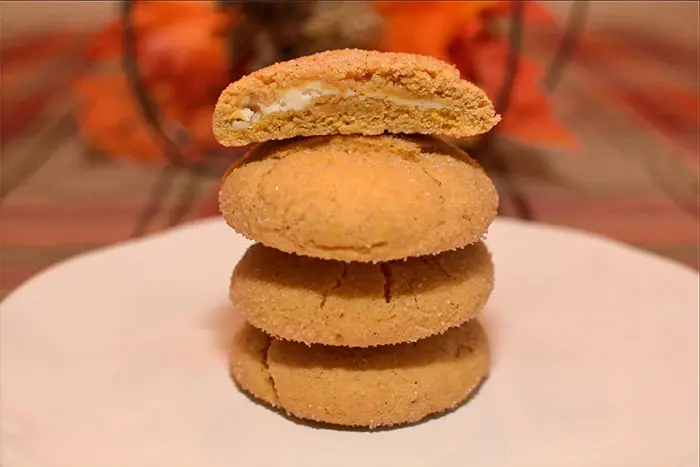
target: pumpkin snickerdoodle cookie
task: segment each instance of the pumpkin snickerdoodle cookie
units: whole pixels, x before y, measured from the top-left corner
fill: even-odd
[[[494,264],[482,239],[497,213],[499,198],[491,178],[464,151],[440,138],[463,138],[487,133],[500,119],[484,91],[463,79],[450,64],[426,56],[336,49],[263,68],[229,85],[219,97],[212,120],[215,138],[224,146],[256,145],[222,177],[218,205],[227,225],[254,242],[234,268],[228,288],[236,323],[229,361],[230,376],[249,394],[296,417],[330,424],[373,428],[409,424],[454,408],[469,397],[488,374],[490,357],[486,334],[476,319],[494,288]]]
[[[237,325],[235,342],[230,355],[230,373],[240,387],[259,399],[296,417],[331,424],[375,428],[416,422],[429,415],[443,412],[455,407],[465,400],[487,375],[489,368],[489,350],[486,336],[478,321],[472,320],[443,334],[407,344],[360,349],[296,343],[277,340],[268,336],[240,319]]]
[[[391,53],[353,49],[345,49],[319,53],[280,63],[258,70],[229,85],[218,98],[213,117],[214,136],[223,146],[241,146],[264,141],[333,134],[352,134],[375,135],[385,133],[420,134],[455,137],[468,137],[486,133],[501,120],[486,94],[477,86],[461,78],[458,70],[453,66],[431,57],[402,53]]]
[[[219,196],[220,210],[227,223],[248,238],[284,252],[340,261],[379,262],[439,253],[460,248],[477,241],[483,236],[497,212],[498,196],[492,181],[477,163],[455,146],[431,137],[415,136],[382,135],[378,136],[326,136],[260,144],[229,171],[223,179]]]
[[[274,337],[294,341],[342,346],[363,347],[410,342],[441,333],[474,317],[480,312],[489,297],[494,285],[494,270],[490,255],[484,243],[479,242],[462,249],[443,253],[436,256],[395,261],[381,264],[353,263],[315,259],[286,253],[258,244],[251,246],[235,268],[231,278],[230,299],[235,308],[246,316],[249,323]]]

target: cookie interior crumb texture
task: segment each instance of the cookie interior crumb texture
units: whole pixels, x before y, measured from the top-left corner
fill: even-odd
[[[410,342],[441,333],[476,316],[486,303],[494,286],[494,269],[490,254],[482,241],[462,249],[443,253],[437,256],[414,258],[379,264],[349,263],[317,259],[284,253],[258,244],[251,246],[235,269],[231,279],[230,296],[233,306],[247,317],[249,323],[278,338],[310,344],[315,343],[340,346],[364,347]]]
[[[330,424],[376,428],[417,422],[429,415],[444,412],[457,406],[464,401],[487,375],[489,367],[489,351],[486,335],[476,319],[442,334],[413,343],[364,349],[307,345],[271,339],[242,320],[230,358],[231,374],[240,387],[268,404],[277,406],[296,417]]]
[[[229,85],[220,96],[213,115],[213,129],[215,137],[223,146],[242,146],[253,143],[304,136],[343,134],[377,135],[384,133],[423,134],[464,138],[486,133],[500,121],[491,101],[479,87],[461,78],[458,70],[453,66],[431,57],[409,54],[347,49],[323,52],[272,65],[256,71]]]
[[[485,234],[497,211],[498,196],[492,181],[479,165],[457,147],[435,138],[423,136],[383,135],[374,137],[358,136],[333,136],[302,138],[258,145],[223,178],[219,198],[220,211],[229,225],[248,238],[285,252],[341,261],[380,262],[439,253],[460,248],[477,241]]]

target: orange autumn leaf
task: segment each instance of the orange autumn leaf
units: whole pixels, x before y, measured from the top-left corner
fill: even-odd
[[[188,106],[211,101],[228,82],[228,59],[223,40],[213,36],[212,31],[223,29],[227,22],[226,18],[217,16],[198,18],[159,30],[151,34],[148,41],[144,41],[140,57],[141,67],[150,82],[167,82],[178,99],[177,105]]]
[[[166,161],[166,144],[144,119],[124,75],[120,73],[104,75],[92,75],[75,85],[75,93],[78,98],[78,117],[84,134],[91,145],[117,159],[136,159],[142,162],[161,163]],[[211,128],[211,118],[212,108],[207,107],[189,111],[170,105],[160,109],[163,130],[172,129],[171,121],[184,126],[193,138],[211,143],[203,146],[186,146],[178,148],[184,153],[188,160],[195,161],[203,158],[200,149],[208,147],[216,147]],[[111,95],[103,95],[102,90],[110,88]]]
[[[155,2],[148,0],[142,0],[136,2],[134,10],[134,22],[136,28],[152,29],[166,26],[181,22],[185,19],[189,19],[204,15],[209,15],[218,8],[215,2],[211,2],[198,0],[182,1],[161,1]]]
[[[124,75],[116,73],[115,74],[91,75],[75,83],[73,88],[77,103],[77,114],[83,134],[91,145],[118,158],[133,157],[146,161],[155,161],[160,158],[161,150],[149,128],[142,120]],[[104,94],[104,89],[109,89],[109,94]]]
[[[213,2],[201,1],[142,1],[135,1],[132,13],[132,23],[135,37],[138,39],[154,31],[190,20],[222,13],[216,11]],[[111,59],[120,59],[123,48],[123,25],[121,20],[115,20],[94,35],[86,53],[86,58],[90,60]]]
[[[199,1],[150,2],[140,1],[135,4],[133,15],[134,32],[139,54],[139,67],[142,81],[149,95],[154,102],[164,131],[184,131],[197,143],[180,149],[192,160],[200,157],[201,148],[216,147],[211,128],[211,115],[216,99],[229,80],[229,66],[225,40],[225,34],[236,18],[219,10],[215,2]],[[165,162],[164,146],[149,124],[144,121],[141,109],[123,72],[116,71],[110,74],[82,76],[73,88],[80,106],[78,115],[79,123],[87,141],[97,148],[116,157],[131,157],[148,162]],[[123,24],[115,22],[96,34],[85,58],[96,64],[121,61],[123,52]],[[205,125],[204,114],[208,114]]]
[[[505,39],[491,33],[488,27],[490,21],[508,16],[512,12],[513,1],[479,2],[377,2],[377,9],[385,17],[385,36],[382,42],[382,50],[416,53],[433,56],[454,64],[465,78],[481,86],[493,101],[498,101],[506,77],[508,48]],[[570,148],[576,146],[576,140],[567,128],[555,119],[548,98],[540,85],[542,72],[538,64],[521,55],[519,70],[510,94],[508,107],[498,128],[499,133],[531,144],[556,145]],[[523,21],[527,24],[553,24],[553,18],[545,8],[536,2],[526,2],[523,11]]]
[[[405,2],[377,1],[374,6],[384,19],[384,29],[379,48],[386,51],[403,52],[434,56],[443,60],[447,59],[447,48],[457,32],[459,26],[469,19],[473,18],[485,9],[500,2],[497,1],[447,2]]]
[[[538,63],[521,56],[509,97],[508,106],[498,127],[498,132],[530,144],[562,146],[572,148],[577,146],[577,140],[569,130],[555,118],[548,99],[541,85],[543,73]],[[474,59],[477,74],[484,89],[491,99],[495,99],[499,97],[507,72],[508,44],[494,41],[475,49]]]
[[[227,73],[227,59],[223,36],[229,28],[236,25],[231,23],[232,17],[216,9],[214,2],[201,1],[185,2],[136,2],[133,13],[134,35],[138,44],[139,66],[142,77],[150,84],[168,79],[175,84],[188,83],[180,87],[189,92],[193,89],[203,89],[196,82],[192,83],[191,78],[201,77],[208,81],[218,78]],[[116,60],[121,61],[123,52],[123,25],[118,21],[109,25],[94,35],[85,55],[89,62],[98,62],[108,60]]]

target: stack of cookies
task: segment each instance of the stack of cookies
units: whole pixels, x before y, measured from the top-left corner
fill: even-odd
[[[491,256],[481,239],[497,213],[498,197],[492,181],[468,155],[439,137],[470,137],[487,132],[500,120],[484,91],[461,79],[455,67],[425,56],[356,50],[340,50],[320,53],[261,69],[228,86],[218,100],[212,124],[218,141],[225,146],[256,145],[223,177],[219,201],[223,217],[234,230],[255,242],[233,270],[229,293],[238,319],[230,360],[231,373],[238,386],[257,398],[298,418],[349,426],[377,427],[411,423],[455,407],[467,399],[489,372],[489,353],[486,336],[475,318],[486,304],[495,283]]]

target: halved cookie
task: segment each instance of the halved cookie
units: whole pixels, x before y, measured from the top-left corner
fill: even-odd
[[[476,316],[487,302],[494,285],[494,269],[491,257],[484,243],[478,242],[463,249],[429,257],[414,258],[379,264],[351,263],[323,260],[284,253],[258,244],[251,246],[233,271],[230,287],[230,298],[235,308],[246,316],[250,324],[275,337],[310,344],[316,343],[341,346],[364,347],[411,342],[444,332]]]
[[[355,349],[317,345],[310,346],[272,339],[241,320],[230,356],[231,375],[240,387],[257,398],[296,417],[331,424],[374,428],[418,422],[429,415],[444,412],[464,402],[487,375],[489,370],[489,349],[486,335],[478,322],[473,320],[440,336],[436,336],[413,343],[364,349]],[[264,348],[259,347],[261,342],[267,343]]]
[[[423,134],[456,137],[468,137],[485,133],[497,124],[500,119],[487,95],[474,84],[462,79],[456,67],[431,57],[408,54],[347,49],[324,52],[280,63],[258,70],[228,86],[219,97],[213,116],[214,137],[224,146],[242,146],[252,143],[303,136],[343,134],[375,135],[385,133]]]
[[[496,215],[499,197],[490,178],[468,155],[454,146],[431,137],[384,135],[374,137],[360,136],[327,136],[266,143],[256,147],[224,177],[219,195],[220,209],[227,224],[246,237],[282,251],[320,258],[344,261],[377,262],[434,254],[463,247],[480,239]]]

